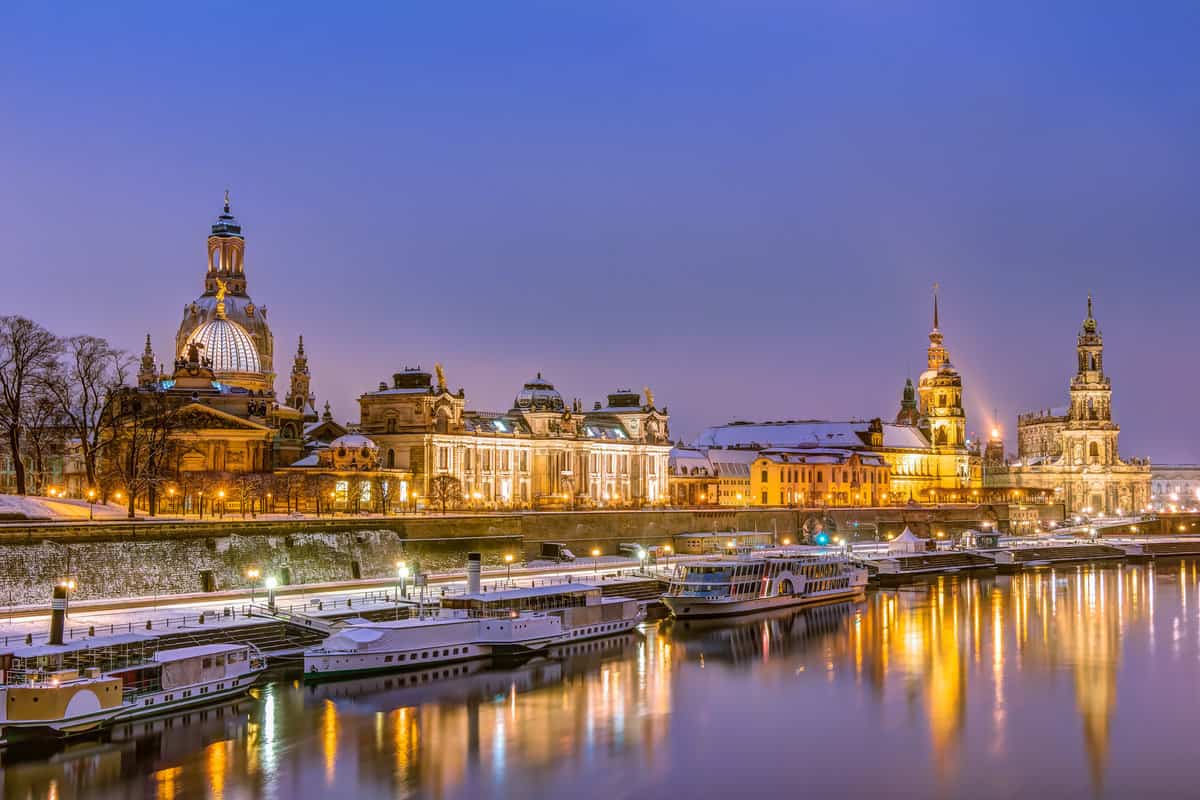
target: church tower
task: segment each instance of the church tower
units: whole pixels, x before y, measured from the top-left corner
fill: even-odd
[[[208,251],[205,293],[215,293],[218,289],[218,278],[226,284],[228,292],[235,296],[246,296],[246,284],[244,268],[244,251],[245,243],[240,224],[231,212],[229,192],[225,191],[223,211],[212,226],[207,246]]]
[[[138,386],[147,386],[156,383],[158,379],[158,372],[156,368],[154,354],[152,349],[150,333],[146,337],[144,351],[141,357],[138,378]]]
[[[934,283],[933,308],[933,326],[929,334],[929,343],[927,351],[927,369],[918,380],[919,411],[923,422],[928,424],[930,442],[936,448],[966,448],[965,430],[966,419],[962,404],[962,378],[950,361],[940,327],[938,297],[938,285]]]
[[[920,414],[917,403],[915,388],[910,378],[905,381],[900,408],[895,420],[897,424],[916,426],[920,423]]]
[[[292,367],[289,392],[286,399],[287,405],[304,413],[304,422],[317,422],[317,416],[314,406],[314,398],[310,392],[310,372],[304,348],[303,336],[300,336],[297,350]]]
[[[1070,382],[1070,401],[1067,430],[1068,441],[1064,442],[1066,455],[1076,464],[1091,464],[1112,465],[1118,461],[1117,442],[1119,427],[1112,422],[1111,401],[1111,382],[1103,370],[1103,342],[1100,330],[1094,317],[1092,297],[1088,296],[1087,316],[1081,326],[1077,339],[1077,371]]]

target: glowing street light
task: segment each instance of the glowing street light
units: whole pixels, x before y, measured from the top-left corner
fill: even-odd
[[[96,492],[94,488],[89,488],[87,495],[89,503],[89,521],[94,520],[94,506],[96,498]]]
[[[504,556],[504,560],[506,564],[506,583],[511,585],[511,565],[514,559],[513,555],[507,552]]]
[[[410,574],[410,569],[405,561],[397,561],[396,565],[399,582],[397,593],[397,603],[402,595],[407,599],[407,580]]]
[[[268,576],[265,580],[265,586],[267,590],[268,603],[268,607],[272,612],[276,609],[275,598],[275,590],[278,585],[277,579],[273,576]]]
[[[600,555],[600,550],[597,548],[593,548],[591,551],[591,555],[594,560],[594,574],[598,574],[598,559]]]

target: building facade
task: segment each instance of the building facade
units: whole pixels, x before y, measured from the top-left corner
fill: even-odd
[[[967,440],[962,378],[951,362],[940,325],[938,299],[935,285],[932,326],[927,351],[927,367],[914,387],[912,380],[906,381],[898,414],[890,424],[879,419],[842,421],[800,420],[761,423],[737,422],[708,429],[689,446],[675,449],[670,473],[680,488],[672,493],[677,503],[719,505],[760,504],[775,505],[870,505],[910,502],[970,502],[979,500],[982,486],[982,462],[977,445]],[[754,454],[748,463],[731,457],[744,451]],[[754,469],[756,454],[761,454],[765,462]],[[842,478],[826,485],[825,478]],[[718,488],[716,498],[709,487]]]
[[[568,406],[553,384],[539,374],[520,388],[508,412],[468,411],[464,390],[449,391],[440,366],[436,367],[437,379],[427,371],[406,368],[361,397],[359,431],[378,443],[386,467],[411,471],[414,491],[427,504],[439,490],[438,475],[453,478],[467,508],[545,508],[664,505],[668,500],[668,455],[670,450],[667,409],[655,407],[653,394],[619,390],[586,412],[578,399]]]
[[[1070,381],[1068,406],[1018,415],[1018,451],[1015,459],[999,465],[991,457],[985,477],[986,488],[1008,491],[1036,490],[1063,504],[1068,513],[1109,514],[1135,513],[1150,506],[1151,470],[1148,459],[1121,459],[1118,447],[1119,426],[1113,421],[1111,380],[1104,370],[1102,334],[1093,313],[1093,302],[1089,295],[1086,315],[1076,340],[1076,372]]]
[[[1155,465],[1151,468],[1151,507],[1156,510],[1179,510],[1196,507],[1200,507],[1200,464]]]

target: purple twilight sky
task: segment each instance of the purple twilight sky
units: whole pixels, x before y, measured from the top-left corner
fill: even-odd
[[[202,291],[204,239],[227,186],[246,232],[249,292],[270,310],[282,393],[297,334],[304,333],[319,401],[332,400],[338,419],[357,419],[356,396],[404,365],[443,363],[451,387],[465,386],[471,408],[506,409],[522,382],[539,370],[586,405],[614,388],[650,386],[670,410],[676,438],[728,420],[894,416],[905,377],[922,371],[933,282],[942,284],[942,325],[953,361],[964,375],[970,432],[984,433],[996,408],[1012,445],[1017,410],[1063,404],[1089,289],[1104,333],[1124,453],[1167,461],[1200,460],[1195,350],[1200,142],[1200,7],[1193,3],[886,3],[864,2],[332,4],[131,3],[55,5],[13,0],[0,5],[0,151],[5,271],[0,312],[27,314],[60,333],[94,332],[137,352],[147,331],[166,362],[184,304]]]

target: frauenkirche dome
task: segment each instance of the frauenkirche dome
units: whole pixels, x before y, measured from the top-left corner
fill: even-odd
[[[193,344],[200,345],[202,356],[211,362],[214,373],[258,373],[262,371],[258,351],[246,330],[240,325],[224,317],[220,317],[203,323],[190,334],[184,346],[186,353],[186,348]]]

